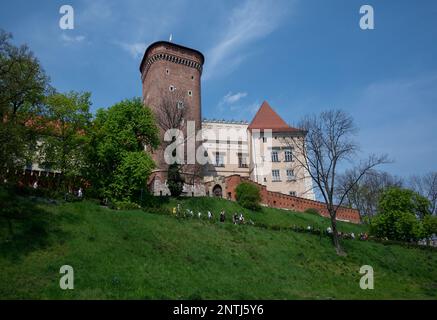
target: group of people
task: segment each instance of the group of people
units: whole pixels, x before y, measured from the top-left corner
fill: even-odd
[[[368,234],[366,233],[359,233],[357,238],[354,232],[350,232],[352,233],[338,231],[338,236],[341,238],[350,239],[354,239],[358,238],[360,240],[364,240],[362,241],[368,240]],[[333,232],[331,226],[326,229],[326,231],[330,236]]]
[[[208,220],[213,220],[214,216],[214,214],[210,211],[206,211],[208,212],[204,215],[201,211],[198,211],[196,215],[193,210],[189,209],[185,209],[185,211],[182,210],[180,204],[178,204],[176,208],[175,206],[172,211],[173,215],[177,217],[192,218],[196,216],[200,219],[204,216],[206,216]],[[243,224],[245,223],[245,219],[242,213],[238,214],[234,213],[232,217],[232,220],[233,224]],[[219,215],[219,221],[221,222],[225,222],[226,220],[226,215],[225,210],[222,210]]]
[[[174,207],[172,211],[173,215],[177,217],[188,218],[192,218],[196,216],[198,219],[202,219],[203,216],[206,216],[208,220],[213,220],[214,216],[212,212],[208,210],[205,215],[199,210],[196,215],[193,210],[187,209],[183,211],[180,204],[177,204],[177,207]],[[293,226],[292,230],[301,231],[299,232],[305,231],[322,235],[324,233],[328,235],[332,235],[333,231],[331,227],[327,227],[325,232],[321,229],[317,229],[313,227],[308,225],[306,228],[302,227]],[[367,233],[360,233],[356,236],[354,232],[351,233],[338,231],[338,236],[345,239],[351,239],[368,240],[369,237]],[[234,213],[232,216],[232,220],[233,224],[246,224],[245,219],[242,213]],[[226,220],[226,213],[223,209],[219,214],[219,221],[224,223]],[[248,224],[254,224],[250,219]]]
[[[70,189],[69,193],[72,193],[76,195],[79,199],[83,198],[83,191],[82,187],[79,187],[78,191],[77,189],[77,192],[71,189]],[[35,189],[35,190],[39,188],[39,185],[37,180],[36,179],[32,185],[32,188]]]

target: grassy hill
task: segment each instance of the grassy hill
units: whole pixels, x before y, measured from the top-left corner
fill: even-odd
[[[235,203],[223,200],[207,198],[190,198],[180,201],[181,205],[194,211],[213,210],[215,221],[185,219],[139,210],[116,211],[104,208],[90,201],[53,204],[27,201],[25,207],[33,213],[31,218],[14,224],[14,237],[10,241],[4,219],[0,221],[0,298],[77,299],[303,299],[380,299],[437,298],[437,251],[345,239],[343,244],[348,253],[346,257],[337,256],[328,238],[309,234],[255,227],[261,223],[271,226],[309,225],[324,227],[328,225],[328,220],[315,215],[265,208],[259,213],[244,210]],[[75,290],[59,290],[59,268],[64,264],[72,265],[75,273]],[[226,224],[217,222],[220,209],[230,212],[244,212],[247,219],[253,220],[256,226],[232,225],[229,214]],[[363,265],[372,265],[375,272],[375,290],[361,290],[359,286],[359,268]],[[340,230],[357,232],[365,231],[365,227],[341,223]],[[169,200],[161,205],[170,209],[176,204],[176,200]]]

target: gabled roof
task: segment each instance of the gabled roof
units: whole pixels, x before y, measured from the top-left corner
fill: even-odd
[[[251,122],[248,127],[249,130],[258,129],[262,130],[266,129],[270,129],[274,132],[302,132],[302,130],[295,128],[289,126],[272,108],[266,101],[264,101]]]

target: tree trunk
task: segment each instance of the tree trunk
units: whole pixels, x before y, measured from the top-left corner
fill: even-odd
[[[332,232],[332,236],[333,244],[335,248],[337,254],[341,256],[345,256],[346,254],[342,247],[341,248],[340,240],[338,234],[337,228],[336,213],[332,208],[330,211],[331,222]]]

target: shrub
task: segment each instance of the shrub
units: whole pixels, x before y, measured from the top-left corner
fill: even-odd
[[[112,203],[112,208],[118,210],[133,210],[142,208],[138,205],[138,204],[126,201],[116,201]]]
[[[177,164],[171,164],[168,169],[168,173],[167,184],[171,194],[173,197],[177,197],[181,195],[183,188],[184,180],[180,173],[180,166]]]
[[[320,215],[319,211],[317,209],[313,208],[309,208],[307,209],[303,212],[310,214],[316,215]]]
[[[235,191],[236,191],[236,197],[237,201],[242,207],[253,210],[260,210],[260,203],[261,199],[260,192],[258,188],[258,187],[253,184],[245,182],[243,182],[238,185]]]

